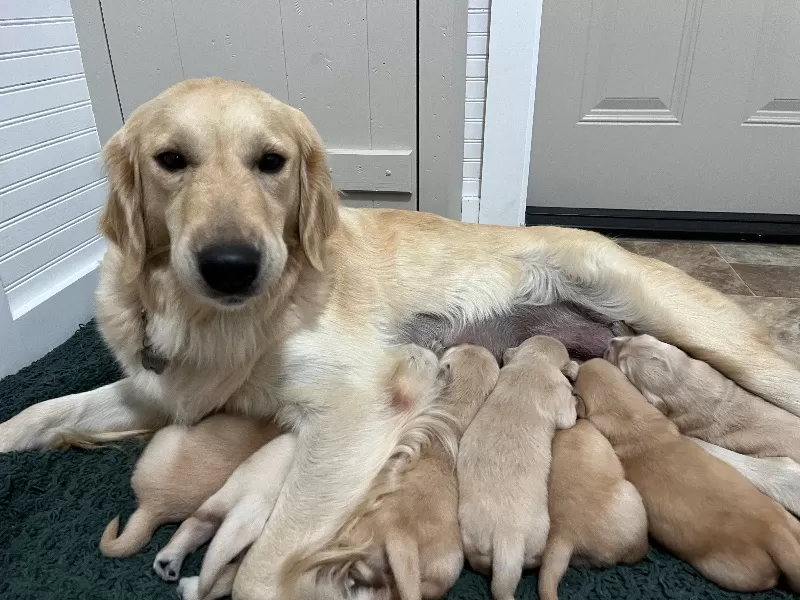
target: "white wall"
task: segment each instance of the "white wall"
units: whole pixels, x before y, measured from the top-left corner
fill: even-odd
[[[489,44],[488,40],[490,11],[490,0],[469,0],[468,7],[466,85],[463,174],[462,207],[462,221],[477,222],[481,182],[485,101],[486,97],[486,79]]]
[[[75,330],[78,324],[91,318],[97,265],[105,248],[97,230],[98,214],[107,192],[99,158],[100,148],[69,0],[16,0],[0,3],[0,289],[0,376],[10,373],[53,348]]]

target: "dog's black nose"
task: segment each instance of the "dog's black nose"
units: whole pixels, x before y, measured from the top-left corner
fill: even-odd
[[[207,246],[197,253],[197,257],[200,273],[209,287],[218,292],[225,294],[240,294],[248,292],[259,274],[261,258],[259,250],[251,245],[242,243],[233,243]]]

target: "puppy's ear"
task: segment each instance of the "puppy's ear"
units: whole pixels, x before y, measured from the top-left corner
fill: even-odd
[[[109,192],[105,207],[99,222],[100,231],[110,242],[119,247],[125,258],[126,277],[130,280],[134,279],[143,271],[146,254],[146,246],[144,216],[144,204],[138,160],[138,151],[130,136],[129,124],[121,129],[107,142],[103,153],[109,181]]]
[[[326,153],[319,135],[305,116],[299,113],[300,149],[301,153],[299,203],[299,235],[304,252],[311,266],[318,271],[322,271],[324,265],[325,247],[326,239],[337,229],[339,218],[339,197],[333,186],[327,164]]]
[[[519,348],[514,346],[513,348],[509,348],[504,351],[503,356],[503,366],[507,365],[513,360],[517,353]]]
[[[562,369],[562,373],[573,383],[577,378],[579,370],[579,365],[575,360],[571,360],[567,363],[566,363]]]
[[[578,418],[586,418],[586,406],[583,400],[579,395],[575,394],[574,396],[576,404],[576,412]]]

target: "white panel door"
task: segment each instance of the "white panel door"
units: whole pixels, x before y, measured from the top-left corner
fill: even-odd
[[[800,138],[800,3],[796,0],[751,0],[744,2],[689,0],[650,1],[630,0],[545,0],[543,8],[530,170],[528,205],[542,206],[774,213],[800,213],[800,179],[797,175]]]
[[[98,264],[105,249],[97,229],[97,218],[106,196],[106,182],[100,163],[98,138],[69,0],[30,0],[0,3],[0,377],[20,369],[67,339],[79,325],[92,318]]]
[[[417,91],[416,2],[412,0],[340,0],[333,2],[282,0],[224,0],[204,3],[193,0],[145,0],[134,2],[101,0],[112,64],[124,116],[168,86],[185,78],[215,75],[249,82],[303,110],[317,127],[331,155],[330,164],[336,186],[348,193],[347,204],[416,209],[416,97]]]

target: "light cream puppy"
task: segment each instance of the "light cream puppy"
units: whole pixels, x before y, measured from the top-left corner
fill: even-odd
[[[800,418],[776,406],[745,390],[703,361],[693,359],[677,347],[660,341],[651,335],[614,338],[606,353],[606,358],[618,367],[640,391],[647,400],[673,421],[681,433],[739,453],[759,457],[787,457],[800,462]]]
[[[553,453],[548,492],[550,531],[539,574],[539,593],[541,600],[557,600],[558,585],[569,564],[577,566],[606,567],[621,563],[634,563],[644,558],[648,548],[647,522],[645,510],[641,497],[633,485],[625,479],[623,468],[611,445],[588,420],[580,419],[573,428],[556,432],[553,444]]]
[[[123,557],[135,554],[146,544],[160,525],[185,519],[222,486],[233,471],[253,453],[280,433],[278,427],[272,423],[226,414],[216,414],[191,427],[172,425],[159,430],[150,441],[136,465],[131,482],[139,506],[128,520],[122,533],[118,535],[119,517],[115,517],[107,526],[100,541],[100,551],[107,556]]]
[[[537,567],[547,539],[549,529],[547,486],[551,460],[551,444],[556,430],[569,428],[575,424],[576,412],[571,386],[564,372],[573,374],[577,367],[569,358],[566,348],[557,340],[544,336],[536,336],[505,352],[504,363],[496,386],[465,433],[459,450],[458,471],[460,501],[459,517],[465,554],[471,566],[477,570],[492,573],[492,593],[496,600],[511,600],[524,567]]]
[[[637,488],[646,507],[650,535],[717,585],[734,591],[749,592],[768,590],[776,585],[781,574],[785,575],[792,590],[800,592],[800,524],[777,503],[760,492],[732,467],[707,453],[697,444],[681,435],[674,424],[646,401],[620,370],[604,359],[594,359],[581,366],[575,385],[579,412],[587,417],[611,443],[624,468],[626,476]]]
[[[458,517],[458,489],[453,452],[438,440],[422,449],[418,459],[396,476],[390,492],[381,497],[373,510],[355,522],[329,548],[309,561],[327,565],[326,571],[343,572],[341,563],[353,548],[367,548],[368,559],[361,561],[360,568],[376,570],[382,567],[386,572],[366,575],[351,571],[349,581],[390,582],[382,586],[372,584],[375,600],[392,595],[390,590],[377,588],[392,586],[400,600],[438,599],[444,596],[457,580],[463,565],[463,554]],[[440,377],[446,387],[435,403],[452,421],[454,446],[494,386],[499,372],[497,362],[488,350],[472,345],[461,345],[447,350],[439,363]],[[337,583],[336,577],[322,578],[323,586]],[[351,584],[340,579],[338,585],[346,587]]]

